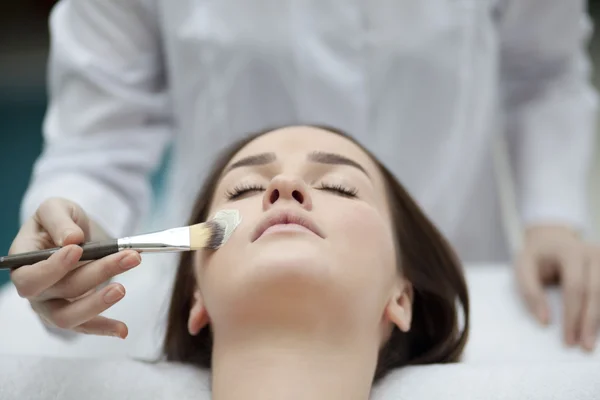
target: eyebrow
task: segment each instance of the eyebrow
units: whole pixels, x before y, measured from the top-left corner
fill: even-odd
[[[312,162],[324,164],[337,165],[345,165],[353,167],[359,170],[369,177],[369,175],[364,167],[363,167],[357,162],[339,154],[317,151],[315,151],[308,154],[307,159]],[[267,153],[262,153],[245,157],[233,163],[226,169],[225,173],[229,172],[234,169],[243,167],[267,165],[276,161],[276,155],[272,152]]]
[[[340,165],[345,165],[350,166],[356,168],[361,171],[366,175],[369,176],[365,168],[358,163],[353,160],[339,154],[324,152],[316,151],[308,154],[308,159],[313,162],[325,164]]]
[[[275,153],[262,153],[246,157],[239,160],[229,166],[226,171],[227,173],[233,169],[242,167],[255,166],[265,165],[273,162],[277,159]]]

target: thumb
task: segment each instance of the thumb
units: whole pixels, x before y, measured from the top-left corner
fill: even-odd
[[[536,259],[532,254],[525,251],[520,254],[516,261],[516,276],[520,292],[530,312],[535,315],[539,322],[545,325],[549,323],[549,309],[546,297],[544,291]]]
[[[40,205],[34,217],[41,227],[48,232],[54,243],[59,246],[65,246],[71,244],[79,244],[85,241],[85,239],[89,232],[89,224],[88,219],[84,211],[77,205],[64,199],[49,199]]]

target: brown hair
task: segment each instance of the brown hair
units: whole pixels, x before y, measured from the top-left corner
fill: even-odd
[[[413,318],[410,331],[405,333],[394,327],[390,338],[380,351],[374,381],[379,379],[392,369],[409,365],[457,362],[466,343],[469,329],[469,300],[467,287],[459,260],[448,243],[394,176],[366,149],[345,133],[329,127],[314,126],[340,135],[356,143],[372,158],[379,168],[386,183],[399,253],[398,269],[412,284],[414,293],[413,306]],[[192,304],[193,294],[196,286],[191,253],[183,253],[178,268],[169,310],[167,328],[163,349],[167,360],[192,364],[210,369],[212,352],[212,333],[208,325],[195,336],[190,335],[187,328],[187,320]],[[193,208],[190,224],[200,223],[207,219],[212,197],[220,178],[220,174],[235,154],[256,138],[274,129],[269,129],[252,135],[234,144],[217,160]],[[459,328],[459,306],[462,311],[464,322],[463,330]]]

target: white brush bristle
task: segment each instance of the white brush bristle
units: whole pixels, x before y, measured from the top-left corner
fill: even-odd
[[[239,210],[233,209],[228,209],[226,210],[221,210],[215,213],[212,220],[216,221],[225,226],[224,238],[222,244],[225,244],[233,232],[237,227],[240,223],[242,219]]]

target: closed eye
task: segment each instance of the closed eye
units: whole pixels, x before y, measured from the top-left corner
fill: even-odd
[[[226,196],[228,200],[235,200],[240,199],[253,192],[262,192],[266,190],[263,186],[256,184],[241,184],[226,192]],[[357,198],[358,189],[349,187],[339,184],[329,184],[323,183],[315,189],[331,192],[349,198]]]
[[[227,191],[226,196],[228,200],[234,200],[242,198],[245,195],[254,192],[261,192],[265,190],[263,186],[255,184],[242,184],[237,186],[232,189]]]
[[[357,196],[358,191],[356,188],[352,188],[338,184],[327,184],[323,183],[316,189],[323,190],[335,193],[346,197],[353,198]]]

